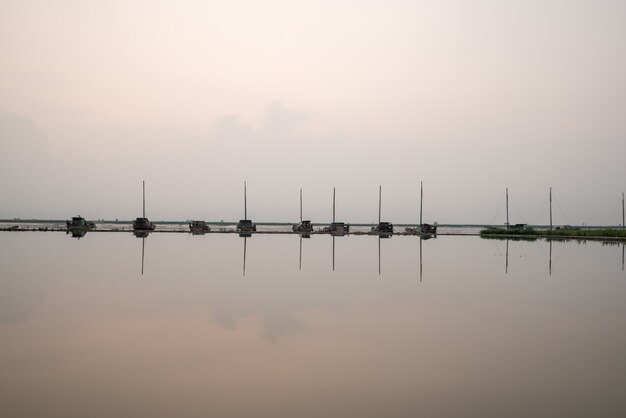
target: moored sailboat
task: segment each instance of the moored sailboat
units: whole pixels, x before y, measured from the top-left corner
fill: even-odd
[[[143,181],[143,216],[140,218],[136,218],[133,222],[133,231],[153,231],[155,228],[155,224],[150,221],[146,216],[145,211],[145,181]]]

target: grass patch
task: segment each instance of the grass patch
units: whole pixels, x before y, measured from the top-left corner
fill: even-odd
[[[572,237],[594,237],[617,238],[622,238],[626,239],[626,230],[622,229],[573,229],[545,230],[526,228],[499,228],[489,227],[480,231],[480,236],[504,236],[508,235],[537,236]]]

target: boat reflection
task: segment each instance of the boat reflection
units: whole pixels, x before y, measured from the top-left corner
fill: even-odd
[[[83,237],[87,234],[87,230],[81,230],[71,229],[73,230],[68,230],[66,231],[66,235],[71,233],[71,237],[79,239]]]

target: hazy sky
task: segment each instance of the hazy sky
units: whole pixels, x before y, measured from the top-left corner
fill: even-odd
[[[0,0],[0,217],[66,218],[78,213],[88,218],[133,218],[141,214],[141,180],[147,180],[148,216],[153,220],[190,218],[236,220],[243,216],[243,180],[248,180],[249,218],[258,221],[290,221],[298,218],[298,189],[304,187],[305,217],[320,222],[331,220],[332,186],[337,186],[337,220],[360,222],[376,221],[378,184],[383,184],[383,217],[394,222],[415,222],[418,216],[420,179],[425,185],[424,221],[464,223],[504,222],[504,189],[511,188],[511,222],[547,222],[547,188],[555,189],[555,223],[621,223],[621,194],[626,185],[626,2],[605,0],[481,1],[58,1]]]

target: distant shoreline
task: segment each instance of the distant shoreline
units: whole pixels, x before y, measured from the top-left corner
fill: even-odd
[[[5,224],[26,224],[30,223],[45,224],[53,224],[60,223],[65,224],[66,219],[54,220],[56,219],[32,219],[15,218],[11,219],[0,219],[0,223]],[[466,224],[444,223],[437,223],[437,226],[449,228],[501,228],[503,224]],[[290,226],[300,223],[297,220],[292,222],[273,222],[255,221],[255,224],[269,226]],[[97,220],[87,219],[97,224],[132,224],[133,220],[105,220],[103,219]],[[160,220],[162,221],[151,221],[156,224],[167,225],[187,225],[191,220],[180,220],[172,221]],[[593,225],[585,225],[580,229],[616,229],[621,226]],[[237,225],[238,221],[206,221],[207,224],[214,225]],[[345,222],[350,225],[357,227],[369,227],[377,225],[377,223],[357,223]],[[401,227],[416,227],[419,223],[393,223],[394,226]],[[312,225],[317,226],[328,225],[332,222],[312,222]],[[549,228],[549,225],[539,225],[528,225],[536,229]]]

